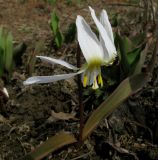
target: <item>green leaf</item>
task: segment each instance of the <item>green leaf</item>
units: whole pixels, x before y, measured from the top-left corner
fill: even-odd
[[[13,57],[14,65],[19,66],[17,65],[22,65],[22,56],[24,53],[27,47],[25,43],[23,42],[22,42],[18,44],[13,48]]]
[[[51,28],[53,33],[55,38],[54,38],[57,48],[60,48],[63,42],[63,36],[60,31],[59,28],[59,19],[54,10],[51,15],[51,24],[50,22]]]
[[[120,69],[118,65],[114,65],[110,66],[105,66],[101,67],[101,70],[103,78],[104,79],[108,82],[109,82],[108,85],[112,84],[116,84],[120,83]]]
[[[0,46],[4,51],[5,46],[4,48],[5,44],[4,35],[4,30],[1,26],[0,31]]]
[[[144,44],[138,48],[135,49],[127,54],[128,62],[130,65],[130,74],[132,74],[135,69],[136,66],[140,59],[141,58],[143,58],[139,55],[141,55],[141,53],[144,49],[146,44]]]
[[[0,78],[3,74],[4,70],[3,58],[3,55],[4,53],[2,48],[0,46]]]
[[[7,37],[6,35],[5,51],[5,69],[9,72],[11,72],[12,67],[13,55],[13,38],[11,33],[8,33]]]
[[[0,55],[1,53],[0,58],[1,58],[0,67],[1,67],[0,76],[2,76],[4,72],[4,70],[8,72],[10,74],[12,68],[13,56],[13,38],[11,33],[6,30],[2,27],[0,29],[0,49],[1,47]]]
[[[55,41],[57,48],[60,48],[63,42],[63,37],[60,31],[59,30],[56,34],[55,39]]]
[[[86,139],[89,134],[95,129],[102,119],[106,116],[106,117],[115,109],[125,100],[132,94],[142,87],[146,82],[148,77],[147,74],[144,74],[142,73],[131,77],[129,77],[122,81],[121,83],[111,95],[95,110],[89,118],[84,127],[83,132],[83,139]]]
[[[148,48],[148,45],[146,45],[145,49],[141,52],[139,60],[136,65],[134,69],[133,74],[137,74],[140,73],[144,64],[147,52]]]
[[[125,100],[131,95],[136,92],[142,87],[144,86],[144,85],[148,80],[150,76],[150,74],[153,70],[154,69],[154,65],[157,59],[156,57],[158,54],[158,37],[157,39],[154,51],[147,67],[147,68],[146,72],[137,74],[129,77],[122,81],[120,84],[110,96],[93,112],[87,121],[84,127],[83,132],[83,136],[82,134],[83,140],[87,138],[87,137],[97,126],[104,117],[106,117],[115,109]]]
[[[126,36],[125,35],[122,39],[122,43],[124,43],[120,45],[123,45],[125,53],[126,52],[127,53],[131,51],[134,46],[133,45],[132,41]]]
[[[66,0],[67,4],[68,5],[72,4],[72,0]]]
[[[124,38],[120,37],[117,33],[116,36],[116,44],[119,48],[120,52],[118,52],[120,64],[121,70],[122,72],[122,76],[125,76],[121,78],[123,78],[128,76],[130,69],[130,64],[128,63],[128,59],[127,54],[128,50],[127,48],[131,46],[129,44],[126,38],[124,41]]]
[[[39,160],[43,158],[50,153],[57,150],[58,149],[64,146],[77,142],[76,138],[72,134],[64,132],[65,133],[60,133],[48,139],[47,141],[42,144],[31,153],[27,155],[22,159],[27,160],[25,159],[33,160]]]
[[[55,36],[58,31],[59,20],[58,16],[57,16],[55,11],[53,11],[51,15],[51,28],[52,28],[54,35],[55,33]]]
[[[48,3],[52,5],[54,5],[56,2],[56,0],[47,0]]]
[[[131,38],[132,43],[136,46],[140,45],[146,38],[146,37],[145,33],[142,33],[138,34],[135,36]]]
[[[112,17],[111,21],[111,25],[114,27],[117,27],[119,22],[118,23],[119,19],[118,21],[118,15],[116,14]]]
[[[65,41],[66,43],[70,43],[74,41],[75,39],[77,29],[76,28],[76,24],[75,23],[71,23],[68,28],[65,34]]]

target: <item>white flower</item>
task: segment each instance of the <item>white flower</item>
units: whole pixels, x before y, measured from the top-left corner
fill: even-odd
[[[86,22],[83,17],[78,15],[76,21],[77,31],[78,41],[83,54],[85,58],[87,63],[83,65],[83,67],[79,69],[76,67],[64,61],[55,59],[49,57],[41,56],[36,56],[39,58],[44,61],[54,64],[55,63],[62,65],[70,69],[75,70],[79,70],[75,73],[65,74],[49,76],[37,76],[31,77],[24,81],[24,85],[27,85],[35,83],[47,83],[70,78],[78,74],[83,74],[82,78],[83,86],[85,87],[88,85],[92,85],[92,89],[96,89],[100,86],[98,85],[103,86],[103,82],[101,74],[101,66],[106,65],[110,65],[116,57],[117,53],[114,43],[112,28],[108,18],[108,16],[105,10],[102,10],[100,18],[100,20],[96,17],[95,12],[91,7],[89,7],[91,14],[92,17],[98,29],[99,33],[99,40],[97,37],[90,27]]]

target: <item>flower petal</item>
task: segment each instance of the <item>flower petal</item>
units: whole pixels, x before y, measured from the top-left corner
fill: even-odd
[[[53,64],[57,63],[55,64],[59,64],[73,70],[78,70],[78,68],[64,61],[59,59],[55,59],[50,57],[42,56],[37,56],[35,57],[39,58],[44,61],[49,63]]]
[[[92,17],[97,27],[101,37],[101,41],[103,48],[105,56],[105,61],[111,61],[111,59],[113,59],[116,55],[117,51],[116,53],[116,49],[115,46],[109,37],[107,33],[107,32],[103,26],[97,18],[95,14],[95,11],[90,7],[89,7],[91,14]],[[108,56],[106,55],[107,53],[108,55]],[[107,58],[109,59],[106,59]]]
[[[45,83],[55,82],[61,80],[68,79],[76,75],[80,74],[84,72],[84,70],[81,70],[75,73],[65,74],[64,74],[49,76],[34,76],[29,78],[25,81],[22,83],[25,85],[36,84],[34,83],[38,84]]]
[[[77,16],[76,23],[77,28],[78,40],[80,47],[87,62],[88,63],[90,63],[90,61],[96,58],[103,59],[104,57],[103,51],[100,43],[98,39],[94,33],[92,31],[90,27],[86,22],[83,17],[79,16]]]
[[[102,10],[100,17],[100,21],[103,26],[107,32],[107,33],[109,37],[113,43],[114,45],[114,40],[112,28],[110,23],[109,20],[106,10]]]

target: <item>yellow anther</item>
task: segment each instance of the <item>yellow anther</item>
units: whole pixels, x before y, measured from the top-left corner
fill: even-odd
[[[87,85],[88,79],[87,75],[84,75],[83,80],[83,87],[86,87]]]
[[[98,84],[102,85],[101,86],[102,88],[103,84],[103,80],[101,74],[99,74],[98,77]]]

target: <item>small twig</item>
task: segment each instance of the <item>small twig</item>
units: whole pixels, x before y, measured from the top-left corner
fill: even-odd
[[[92,151],[89,152],[79,156],[72,159],[70,160],[76,160],[87,157],[91,152]]]
[[[25,156],[27,154],[26,150],[23,144],[19,138],[17,137],[16,139],[18,140],[21,145],[21,146],[23,149]]]
[[[150,0],[151,6],[151,10],[153,21],[153,25],[156,25],[155,19],[155,15],[153,7],[153,0]]]
[[[152,73],[153,69],[154,69],[155,63],[157,63],[158,56],[157,58],[158,52],[158,38],[157,36],[155,47],[153,53],[153,54],[148,65],[147,71],[150,73]]]
[[[83,143],[82,142],[82,135],[84,124],[84,114],[83,116],[84,112],[83,104],[82,95],[82,85],[81,80],[81,76],[79,73],[78,78],[78,94],[79,98],[78,96],[79,100],[79,106],[80,118],[80,122],[79,137],[79,142]],[[81,53],[79,45],[77,47],[77,57],[76,55],[77,63],[77,67],[80,68],[81,66]]]
[[[115,6],[119,7],[117,6],[124,7],[132,7],[141,9],[145,10],[143,9],[145,8],[139,5],[137,5],[126,3],[107,3],[105,4],[111,6]]]

